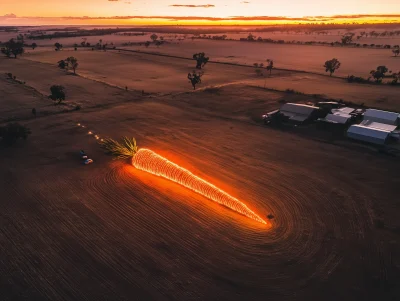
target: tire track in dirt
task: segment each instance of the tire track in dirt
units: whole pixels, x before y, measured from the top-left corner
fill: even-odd
[[[263,256],[267,255],[261,250],[257,250],[261,244],[272,243],[280,247],[268,249],[268,255],[285,256],[290,258],[290,262],[296,265],[305,264],[310,261],[321,252],[321,245],[324,238],[323,234],[331,230],[320,231],[324,226],[324,214],[329,212],[332,219],[341,214],[341,210],[337,206],[332,207],[325,191],[316,188],[318,179],[309,179],[299,180],[298,176],[279,174],[279,185],[277,179],[270,184],[266,193],[271,201],[276,199],[276,203],[270,201],[272,212],[279,212],[279,218],[275,225],[276,229],[273,230],[270,237],[258,233],[254,228],[246,229],[239,229],[247,240],[238,242],[230,240],[225,242],[230,249],[240,252],[244,257],[243,261],[254,264],[250,257],[256,254]],[[126,193],[115,192],[112,196],[108,196],[109,190],[107,186],[123,185],[127,187],[136,186],[138,178],[134,178],[127,168],[120,165],[114,165],[111,171],[105,175],[92,180],[89,185],[91,191],[97,191],[102,194],[106,194],[111,204],[117,204],[119,199]],[[173,222],[177,216],[167,217],[164,210],[159,211],[157,204],[160,200],[162,193],[156,193],[152,191],[139,196],[146,200],[148,204],[156,204],[146,209],[152,211],[151,216],[165,226],[164,230],[173,232],[175,226]],[[325,255],[325,260],[316,264],[317,270],[307,275],[312,275],[295,284],[300,287],[305,286],[310,279],[318,276],[325,277],[332,273],[342,258],[333,252]],[[194,206],[190,206],[186,211],[196,214],[196,218],[201,224],[215,222],[215,220],[209,220],[209,216]],[[314,209],[311,205],[307,208],[304,204],[310,203],[307,198],[318,198],[321,204],[325,204],[326,208],[318,208]],[[127,217],[133,212],[126,208],[113,207],[121,217]],[[275,276],[271,277],[262,276],[264,281],[272,281],[285,278],[284,274]],[[208,262],[206,257],[198,257],[198,252],[194,252],[191,256],[196,257],[198,262]],[[265,178],[276,176],[279,164],[273,170],[274,174],[266,173]],[[222,166],[226,171],[233,167],[223,159],[220,163],[226,162]],[[138,198],[139,187],[135,187],[132,196]],[[218,221],[218,227],[224,231],[227,225]],[[157,233],[157,228],[148,226],[147,231]],[[196,245],[185,243],[186,251]],[[293,187],[288,183],[300,182],[298,187]],[[143,227],[143,223],[136,223],[135,228]],[[321,180],[320,187],[327,186]],[[273,285],[279,292],[279,285]],[[245,285],[252,286],[252,282],[250,281]],[[209,273],[216,272],[210,268]],[[220,253],[221,258],[227,255]],[[341,229],[334,231],[341,233]],[[201,267],[204,271],[206,265]],[[214,155],[219,154],[215,150]],[[348,199],[347,194],[343,198]],[[268,268],[264,272],[268,274]],[[171,228],[167,226],[170,222]],[[283,183],[281,179],[286,179]],[[147,235],[142,237],[144,240]]]
[[[318,244],[323,238],[320,231],[315,231],[314,219],[321,221],[321,212],[314,210],[310,212],[304,205],[310,194],[320,196],[323,203],[329,204],[328,199],[311,184],[315,182],[306,181],[308,194],[304,194],[304,190],[290,187],[285,183],[275,184],[268,187],[269,199],[277,199],[275,206],[272,212],[279,212],[279,219],[271,233],[260,231],[256,232],[254,227],[241,229],[241,225],[235,229],[241,233],[239,242],[237,237],[223,240],[228,250],[235,250],[235,257],[240,253],[241,264],[252,266],[258,264],[260,257],[269,256],[288,257],[294,266],[307,263],[321,250]],[[163,230],[167,233],[176,233],[176,219],[179,212],[190,212],[202,226],[206,224],[213,224],[215,229],[219,229],[218,235],[231,231],[232,224],[223,223],[220,217],[210,219],[203,210],[207,203],[199,208],[198,204],[191,206],[187,202],[183,202],[190,208],[183,208],[174,213],[171,209],[166,213],[165,208],[160,210],[159,202],[163,192],[142,193],[138,191],[140,185],[136,183],[139,179],[134,177],[129,169],[131,169],[116,163],[109,173],[90,180],[87,184],[91,191],[96,191],[108,200],[116,216],[129,219],[134,212],[131,207],[120,207],[120,200],[131,194],[136,200],[142,198],[147,201],[137,206],[146,206],[146,215],[151,216],[153,221],[163,225]],[[207,270],[211,274],[216,273],[215,277],[235,282],[235,276],[221,273],[207,256],[202,256],[201,252],[193,251],[190,255],[191,259],[201,264],[201,270]],[[151,224],[146,224],[142,217],[138,221],[130,220],[130,225],[147,233],[146,234],[136,233],[140,240],[158,240],[158,236],[149,236],[150,233],[158,233],[158,227]],[[312,277],[316,277],[316,274],[326,276],[333,272],[341,258],[334,254],[328,254],[323,262],[318,265],[316,273],[311,273]],[[290,281],[284,273],[271,273],[270,266],[262,270],[262,280],[267,282],[279,280],[284,282]],[[186,240],[178,242],[186,251],[199,247],[195,242]],[[183,219],[184,215],[178,216],[180,221],[186,223],[181,226],[193,230],[192,219]],[[242,284],[254,288],[260,279],[243,281]],[[212,258],[225,259],[228,254],[223,252],[214,252]],[[179,240],[179,236],[169,235],[164,241]],[[287,284],[274,285],[276,292],[284,289]],[[295,284],[300,287],[304,286],[309,279],[305,279]],[[110,196],[110,186],[123,188],[121,193],[116,188]],[[307,218],[301,218],[305,211],[309,212]],[[175,202],[171,206],[178,207],[183,207]],[[231,263],[232,257],[226,263],[227,266]],[[128,187],[131,192],[122,191]],[[290,183],[292,179],[285,175]],[[338,208],[332,207],[333,213]],[[147,246],[141,251],[146,252]],[[206,284],[212,286],[212,281]],[[208,231],[214,231],[211,227]],[[155,190],[151,187],[146,189]],[[160,286],[155,289],[162,289]],[[123,227],[120,223],[118,227]]]
[[[143,299],[211,300],[240,299],[259,300],[266,297],[291,300],[296,297],[310,295],[314,299],[336,293],[337,287],[350,289],[364,281],[351,279],[345,274],[358,269],[372,273],[378,270],[380,279],[392,277],[386,258],[371,233],[371,197],[378,198],[380,192],[355,179],[370,169],[356,169],[355,158],[347,159],[346,151],[329,145],[317,150],[313,140],[301,145],[302,140],[236,121],[227,122],[218,119],[214,124],[212,120],[195,125],[205,127],[206,134],[193,132],[190,122],[184,132],[175,131],[176,138],[172,147],[168,129],[163,129],[164,138],[159,136],[146,137],[146,142],[178,158],[188,163],[194,173],[223,185],[261,215],[273,214],[272,229],[267,229],[174,183],[137,170],[125,162],[110,162],[96,152],[96,164],[79,169],[67,162],[52,159],[49,164],[31,164],[26,167],[16,160],[19,176],[6,175],[5,195],[14,201],[3,211],[2,216],[7,216],[6,231],[0,230],[3,245],[0,250],[12,264],[0,263],[0,269],[5,266],[16,271],[0,270],[14,281],[25,279],[21,287],[28,286],[43,298],[51,300],[75,299],[82,300],[126,300],[136,292]],[[60,139],[49,152],[53,157],[62,143],[70,145],[71,141],[64,142]],[[234,122],[235,134],[225,133]],[[17,212],[18,205],[25,202],[24,212]],[[308,147],[307,152],[299,151],[301,147]],[[379,252],[379,263],[373,257]],[[29,159],[37,160],[38,153]],[[52,127],[57,134],[62,130]],[[332,282],[332,277],[343,278]],[[327,291],[318,291],[321,286]]]

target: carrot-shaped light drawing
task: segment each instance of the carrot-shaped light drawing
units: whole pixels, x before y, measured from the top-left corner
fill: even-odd
[[[132,165],[136,168],[167,179],[179,184],[196,192],[206,197],[211,200],[216,202],[261,223],[266,224],[266,222],[250,209],[242,202],[210,183],[193,174],[189,171],[168,160],[149,149],[138,149],[134,138],[130,139],[125,137],[121,143],[111,139],[105,139],[100,143],[102,147],[117,158],[124,159],[132,157]]]

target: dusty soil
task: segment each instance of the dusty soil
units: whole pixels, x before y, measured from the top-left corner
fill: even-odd
[[[143,95],[135,90],[123,91],[114,79],[113,86],[81,76],[67,75],[48,62],[31,61],[33,55],[25,59],[11,60],[0,58],[1,74],[11,69],[19,77],[26,79],[26,85],[0,79],[0,114],[5,117],[10,111],[32,129],[32,136],[11,148],[1,149],[0,182],[0,289],[3,300],[257,300],[269,298],[277,300],[393,300],[400,297],[399,284],[400,267],[398,179],[400,160],[350,145],[338,145],[328,139],[322,141],[301,134],[299,129],[279,130],[263,126],[259,119],[262,112],[278,108],[281,101],[307,101],[307,96],[268,91],[243,83],[242,68],[208,65],[209,69],[222,68],[219,87],[191,91],[177,83],[171,86],[170,93]],[[135,136],[141,147],[150,148],[238,198],[263,217],[272,216],[270,228],[263,226],[171,182],[136,170],[127,162],[116,162],[104,154],[89,131],[104,137]],[[65,84],[69,96],[67,103],[82,104],[82,111],[55,112],[27,119],[31,106],[54,106],[46,96],[51,83]],[[110,74],[109,78],[133,76],[134,72],[118,76],[118,71],[103,63],[99,53],[89,53],[99,60],[99,67],[82,57],[82,72]],[[189,68],[190,62],[163,60],[170,75],[176,76]],[[82,165],[77,155],[84,148],[96,163],[88,166]],[[141,56],[136,72],[141,72],[153,63],[156,74],[159,61],[148,62]],[[121,57],[135,67],[133,56],[106,53],[107,57]],[[207,69],[216,79],[218,72]]]
[[[286,73],[275,72],[270,78],[268,75],[252,82],[253,85],[284,91],[287,89],[291,89],[297,92],[303,93],[314,96],[315,95],[330,99],[338,100],[342,99],[358,105],[363,104],[370,107],[375,107],[386,110],[395,111],[400,111],[399,95],[400,91],[399,86],[349,83],[343,79],[324,77],[312,74]]]
[[[269,33],[263,32],[254,32],[252,33],[256,38],[261,37],[264,39],[283,40],[287,42],[293,41],[310,42],[310,41],[317,42],[340,42],[343,35],[347,33],[347,31],[338,31],[328,31],[326,35],[324,34],[318,34],[317,32],[310,34],[305,34],[304,32],[298,33],[288,32],[290,33],[282,32],[273,32]],[[400,35],[389,37],[363,37],[359,39],[354,38],[354,43],[366,44],[370,44],[395,45],[400,43]],[[247,38],[249,34],[248,32],[239,33],[227,34],[228,38],[231,39],[240,40],[240,38]]]
[[[251,43],[235,41],[192,40],[188,34],[185,40],[180,41],[177,39],[183,39],[183,35],[158,33],[158,36],[163,36],[168,43],[159,47],[152,44],[148,49],[143,46],[127,46],[123,48],[171,54],[189,58],[196,52],[205,52],[213,60],[251,65],[255,63],[264,63],[268,59],[273,59],[277,68],[284,68],[325,74],[324,62],[335,57],[342,63],[341,68],[335,73],[339,76],[345,76],[352,75],[368,77],[371,70],[381,65],[385,65],[394,72],[400,71],[400,57],[394,57],[391,49],[379,49],[344,47],[318,46],[260,43]],[[49,40],[26,40],[27,45],[35,42],[40,46],[33,52],[40,52],[42,47],[47,51],[49,47],[54,49],[54,43],[59,42],[68,48],[75,44],[80,44],[84,38],[93,45],[101,40],[105,43],[114,43],[116,47],[121,47],[123,43],[140,43],[150,40],[149,33],[144,36],[130,36],[112,35],[66,38],[61,38]],[[319,35],[291,34],[279,32],[263,33],[253,33],[266,38],[302,41],[336,41],[346,32],[346,29],[328,31],[329,35]],[[391,37],[372,37],[362,38],[356,42],[361,44],[400,45],[400,35]],[[0,41],[6,41],[18,34],[10,33],[0,32]],[[248,33],[241,33],[235,34],[229,33],[230,38],[239,39],[248,35]],[[384,30],[371,28],[363,29],[368,32],[375,30],[379,32]],[[397,27],[390,30],[398,30]]]
[[[341,76],[355,75],[359,76],[368,77],[371,70],[381,65],[385,65],[394,72],[400,71],[400,57],[394,57],[391,49],[370,49],[343,47],[274,44],[264,43],[254,43],[234,41],[193,40],[186,40],[176,44],[167,44],[159,47],[151,46],[147,49],[144,46],[140,47],[122,47],[128,49],[132,49],[178,55],[186,57],[190,57],[194,53],[201,51],[205,52],[212,60],[253,65],[253,63],[262,63],[266,64],[266,59],[273,59],[276,68],[284,68],[325,74],[324,64],[328,59],[337,58],[341,63],[341,67],[335,74]]]
[[[80,64],[78,72],[80,76],[92,79],[125,88],[126,86],[131,89],[153,93],[167,93],[190,90],[191,86],[187,78],[187,74],[195,70],[196,62],[193,60],[187,60],[175,58],[168,58],[145,54],[113,51],[96,51],[86,50],[72,51],[68,50],[58,51],[47,50],[49,51],[31,52],[23,58],[53,65],[54,72],[63,72],[58,70],[56,62],[69,56],[74,56],[79,60]],[[253,69],[239,66],[234,66],[214,65],[213,68],[205,68],[201,86],[217,85],[235,82],[241,82],[252,79],[255,74]],[[12,67],[13,62],[11,61],[8,66]],[[124,77],[119,75],[124,73]]]
[[[57,69],[56,62],[69,56],[76,56],[80,63],[78,70],[79,76],[113,85],[118,87],[158,94],[182,92],[189,90],[191,86],[186,77],[187,73],[194,71],[195,61],[182,58],[174,58],[133,52],[117,51],[65,50],[57,52],[47,47],[47,51],[31,51],[23,56],[23,60],[3,60],[0,66],[0,71],[8,72],[19,68],[23,69],[27,59],[35,62],[28,63],[35,69],[36,73],[29,74],[22,72],[18,74],[28,83],[44,93],[48,93],[50,85],[54,83],[54,76],[66,73]],[[400,104],[398,98],[400,87],[348,83],[344,79],[309,73],[274,70],[271,76],[265,69],[263,77],[256,77],[255,68],[240,66],[209,63],[203,70],[204,74],[200,88],[230,84],[234,83],[251,85],[284,91],[290,89],[310,95],[316,94],[329,99],[342,99],[359,105],[363,103],[368,106],[391,110],[400,111]],[[70,76],[63,76],[58,81],[66,84],[71,82]],[[51,66],[53,69],[51,73],[41,72]],[[74,85],[79,86],[81,79],[74,79]],[[92,81],[85,81],[84,87],[90,87]],[[90,98],[90,89],[87,89]],[[38,72],[41,76],[37,76]]]

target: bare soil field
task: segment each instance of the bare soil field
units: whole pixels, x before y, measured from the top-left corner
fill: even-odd
[[[0,122],[11,121],[15,118],[23,119],[31,116],[31,111],[33,107],[39,108],[43,111],[54,111],[60,109],[49,103],[48,99],[33,89],[17,82],[6,78],[2,75],[0,78],[0,91],[1,99],[0,104],[1,108],[0,110],[1,114],[0,118]]]
[[[33,62],[22,59],[9,59],[4,57],[0,57],[0,73],[2,78],[6,72],[10,72],[20,80],[26,83],[26,86],[32,87],[36,92],[41,94],[46,98],[50,93],[50,87],[53,85],[62,85],[66,87],[67,97],[70,103],[88,106],[92,106],[108,104],[120,101],[123,94],[123,99],[128,99],[133,96],[141,93],[133,91],[110,90],[110,85],[96,85],[95,81],[71,74],[68,74],[64,71],[59,69],[56,63],[52,65],[43,63]],[[98,91],[97,97],[93,97],[93,89]],[[32,72],[25,71],[30,69]]]
[[[11,39],[12,38],[16,38],[17,34],[17,33],[12,32],[8,32],[0,31],[0,40],[1,42],[5,42]]]
[[[78,69],[79,76],[99,81],[123,88],[127,87],[131,90],[143,91],[153,93],[173,93],[191,90],[191,86],[186,77],[187,73],[192,71],[196,61],[190,60],[138,53],[111,50],[106,52],[100,51],[83,50],[73,51],[66,49],[58,52],[48,49],[39,51],[31,51],[23,56],[21,60],[16,61],[3,59],[0,71],[17,70],[13,73],[23,75],[28,84],[33,86],[44,93],[48,93],[50,85],[56,83],[79,85],[80,80],[57,69],[56,62],[72,55],[78,58],[80,65]],[[244,83],[284,91],[288,89],[311,95],[316,94],[329,99],[340,99],[355,103],[359,105],[363,103],[369,106],[390,110],[400,111],[400,103],[398,97],[400,87],[347,83],[344,79],[307,73],[300,73],[278,70],[274,70],[271,76],[265,71],[264,77],[257,77],[254,68],[210,63],[203,70],[204,74],[200,88],[210,87],[236,83]],[[38,78],[37,73],[29,75],[22,71],[28,65],[42,75]],[[39,70],[46,70],[50,67],[54,69],[49,73]],[[85,87],[90,87],[91,81],[86,81]]]
[[[212,60],[251,65],[255,63],[265,63],[266,59],[273,59],[276,67],[325,74],[324,62],[335,57],[342,63],[341,67],[335,74],[339,76],[345,76],[352,75],[368,77],[370,71],[380,65],[384,65],[394,72],[400,71],[400,57],[394,57],[391,49],[378,49],[330,46],[301,45],[239,42],[238,41],[193,40],[189,37],[179,42],[175,37],[182,38],[184,35],[158,33],[158,37],[163,35],[168,43],[158,47],[153,44],[148,48],[141,46],[126,46],[122,48],[161,53],[190,58],[195,53],[201,51],[206,53]],[[111,35],[53,39],[49,40],[26,40],[27,45],[35,41],[40,47],[34,52],[41,52],[40,48],[44,47],[46,52],[57,42],[61,43],[67,48],[75,44],[79,44],[85,39],[93,45],[101,40],[105,43],[112,43],[119,48],[126,42],[139,43],[151,40],[147,32],[145,36],[131,36]],[[389,44],[393,45],[398,44],[399,36],[388,38],[362,38],[357,42],[362,43]],[[286,33],[278,32],[274,33],[254,33],[265,38],[271,36],[275,39],[289,39]],[[5,41],[18,34],[0,32],[0,41]],[[300,34],[299,37],[312,39],[315,35],[308,35]],[[336,33],[338,38],[346,31],[342,30]],[[249,33],[239,33],[237,38]],[[328,36],[336,35],[332,31]]]
[[[386,32],[392,32],[400,30],[400,27],[393,24],[388,27],[373,27],[348,28],[344,25],[335,29],[325,29],[322,27],[318,30],[307,29],[307,27],[299,27],[297,30],[291,29],[284,31],[277,30],[272,32],[267,26],[265,31],[258,31],[261,29],[256,27],[243,29],[243,27],[233,31],[231,27],[227,32],[211,33],[207,28],[203,28],[204,32],[199,35],[226,35],[228,39],[233,39],[238,40],[241,38],[247,38],[250,32],[257,37],[268,38],[276,40],[295,41],[305,42],[309,41],[322,42],[333,42],[340,41],[343,35],[350,32],[356,35],[354,41],[361,44],[366,44],[399,45],[400,41],[400,35],[372,36],[363,36],[357,40],[356,37],[362,32],[370,33],[373,32],[379,34]],[[85,38],[88,43],[95,44],[101,39],[106,43],[113,43],[117,45],[129,42],[143,42],[149,40],[152,32],[146,31],[144,36],[128,36],[121,33],[115,34],[102,35],[82,37],[75,37],[60,38],[60,42],[67,46],[82,42],[82,38]],[[18,33],[30,35],[33,31],[42,31],[51,34],[55,33],[55,29],[62,29],[66,26],[41,26],[39,27],[20,27]],[[154,27],[154,33],[165,38],[165,40],[174,41],[183,38],[191,38],[193,34],[184,34],[179,32],[179,28],[175,28],[175,33],[158,32],[156,27]],[[86,30],[115,28],[115,26],[75,26],[75,29],[71,27],[68,31],[74,31],[78,28]],[[0,41],[2,41],[15,37],[16,33],[0,32]],[[53,46],[54,40],[35,40],[37,44],[43,46]],[[126,33],[140,33],[140,31],[130,31],[127,27]],[[195,32],[199,32],[197,28]]]
[[[116,35],[111,35],[86,36],[78,37],[72,37],[48,39],[40,40],[41,39],[35,40],[27,40],[30,45],[33,41],[38,45],[44,47],[52,47],[57,41],[61,43],[66,46],[72,46],[76,44],[80,45],[81,42],[84,41],[92,45],[96,45],[101,39],[103,44],[109,44],[113,43],[117,45],[122,45],[123,43],[127,43],[131,42],[136,43],[142,43],[151,40],[149,36],[152,34],[146,34],[143,36],[126,36]]]
[[[255,63],[266,63],[266,59],[273,59],[276,68],[282,68],[326,74],[323,66],[326,61],[333,58],[337,58],[341,63],[340,69],[334,75],[343,76],[354,75],[368,77],[371,70],[381,65],[385,65],[394,72],[400,71],[400,57],[394,57],[390,49],[368,49],[345,47],[317,46],[282,44],[275,44],[251,42],[227,41],[199,40],[186,40],[176,44],[167,44],[160,47],[150,46],[149,48],[141,47],[124,47],[122,48],[162,53],[186,57],[190,58],[195,53],[201,51],[206,53],[212,60],[252,65]]]
[[[399,87],[388,85],[361,84],[349,83],[343,79],[324,77],[312,74],[301,74],[291,73],[281,74],[277,73],[271,77],[267,76],[255,80],[252,84],[262,87],[283,91],[290,89],[295,91],[295,93],[303,93],[314,96],[337,100],[341,99],[359,105],[363,104],[366,106],[375,107],[386,110],[400,111],[400,106],[399,95],[400,91]]]
[[[399,298],[400,252],[399,236],[400,230],[398,193],[400,160],[352,144],[339,145],[329,139],[317,139],[303,134],[300,128],[280,130],[261,125],[260,114],[279,107],[282,101],[307,101],[310,96],[271,91],[252,86],[259,84],[252,68],[211,64],[206,66],[202,88],[192,92],[184,77],[194,62],[155,56],[102,52],[39,51],[30,53],[16,60],[0,57],[0,113],[2,117],[12,114],[32,130],[32,136],[13,147],[0,149],[0,291],[2,300],[262,300],[270,298],[276,300],[395,300]],[[151,149],[238,198],[270,223],[266,226],[240,215],[174,183],[135,169],[128,161],[114,161],[102,151],[90,131],[103,137],[135,136],[140,146]],[[67,92],[66,104],[82,104],[82,110],[60,113],[46,96],[53,83],[65,85]],[[53,63],[68,54],[76,55],[80,62],[78,76],[68,75]],[[34,104],[40,112],[50,106],[56,110],[29,120],[26,115]],[[83,148],[95,162],[91,166],[82,166],[78,153]],[[27,83],[20,84],[1,78],[5,72],[11,72]],[[159,92],[142,96],[135,80],[141,77],[148,91]],[[281,72],[282,81],[294,82],[291,73]],[[160,81],[150,82],[152,75],[161,77]],[[129,91],[119,88],[129,81]],[[278,77],[272,77],[273,85],[279,85]],[[339,80],[323,77],[338,85]]]
[[[91,300],[165,299],[184,300],[227,300],[260,299],[266,296],[280,300],[304,300],[308,299],[341,300],[388,298],[398,296],[398,244],[397,193],[399,162],[389,159],[303,138],[295,134],[262,127],[251,118],[252,111],[261,106],[274,107],[282,95],[244,86],[232,86],[213,93],[203,91],[153,99],[140,99],[107,108],[95,108],[85,111],[44,117],[27,122],[33,133],[25,145],[3,150],[0,166],[2,181],[0,248],[0,282],[3,300],[59,300],[68,299]],[[86,134],[89,129],[102,136],[134,135],[142,147],[148,147],[238,197],[262,216],[273,214],[271,227],[266,227],[239,215],[173,183],[136,170],[126,162],[114,162],[102,153],[92,136]],[[81,166],[76,152],[83,147],[95,160],[95,165]],[[375,228],[376,219],[385,221],[384,229]],[[76,126],[76,121],[86,124],[85,130]],[[101,89],[92,91],[95,98]]]
[[[61,73],[63,71],[57,69],[57,62],[69,56],[75,56],[79,61],[79,67],[78,72],[80,76],[86,77],[124,88],[127,86],[128,88],[153,93],[167,93],[181,91],[186,91],[192,88],[187,78],[187,74],[195,69],[196,62],[192,60],[185,60],[172,58],[168,58],[136,53],[131,53],[112,51],[97,51],[85,50],[73,51],[65,50],[57,52],[49,49],[45,52],[43,51],[37,52],[33,51],[23,56],[23,60],[33,60],[52,65],[55,72]],[[203,70],[204,74],[202,81],[202,86],[224,84],[234,82],[241,82],[254,78],[254,70],[245,67],[213,65],[213,68],[207,68]],[[9,62],[10,69],[14,62]],[[39,82],[44,82],[41,78]]]
[[[377,29],[370,28],[372,29],[352,30],[331,30],[325,31],[321,30],[321,32],[326,32],[326,34],[316,32],[312,32],[308,34],[305,32],[301,32],[297,33],[293,32],[251,32],[256,38],[261,37],[264,39],[283,40],[287,42],[290,41],[297,41],[306,42],[310,41],[321,42],[340,42],[343,35],[347,33],[352,32],[359,36],[360,31],[370,32]],[[362,37],[359,39],[354,38],[354,42],[362,44],[380,44],[399,45],[400,41],[400,35],[393,35],[395,36],[381,37]],[[250,32],[244,32],[242,33],[231,33],[227,34],[228,38],[231,39],[240,40],[240,38],[247,38]],[[400,30],[400,28],[394,28],[388,31],[396,30]],[[384,30],[380,30],[377,32],[381,32]]]

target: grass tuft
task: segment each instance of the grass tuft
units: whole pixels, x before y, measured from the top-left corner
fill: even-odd
[[[115,140],[110,138],[103,139],[103,141],[98,142],[101,146],[106,152],[114,157],[114,159],[128,159],[132,157],[137,153],[138,149],[135,138],[133,138],[123,137],[121,141],[121,142]]]

